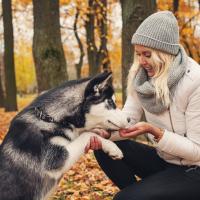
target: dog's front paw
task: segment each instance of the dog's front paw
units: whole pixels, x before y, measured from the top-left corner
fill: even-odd
[[[108,141],[103,142],[102,145],[103,151],[108,154],[111,158],[115,160],[120,159],[124,158],[123,157],[123,153],[122,152],[115,143],[112,142],[107,140]]]

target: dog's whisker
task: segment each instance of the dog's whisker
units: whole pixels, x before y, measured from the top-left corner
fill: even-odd
[[[108,121],[108,122],[115,126],[119,129],[121,129],[121,127],[109,120]]]

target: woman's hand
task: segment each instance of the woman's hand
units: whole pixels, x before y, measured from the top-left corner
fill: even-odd
[[[85,153],[87,153],[90,149],[93,150],[97,150],[102,149],[102,144],[100,140],[99,140],[97,136],[92,136],[91,138],[90,136],[90,141],[89,142],[85,148]]]
[[[89,142],[85,148],[85,153],[87,153],[90,149],[93,150],[97,150],[102,149],[102,144],[100,140],[97,138],[99,137],[93,136],[91,137]],[[97,128],[93,129],[90,131],[106,139],[110,138],[111,134],[111,133],[103,129],[102,129]]]
[[[156,127],[149,123],[145,122],[139,122],[137,123],[133,126],[129,128],[125,129],[121,129],[119,132],[120,136],[126,138],[130,138],[147,133],[152,133],[150,134],[154,135],[155,138],[158,142],[161,139],[164,133],[165,132],[160,129],[161,128]]]

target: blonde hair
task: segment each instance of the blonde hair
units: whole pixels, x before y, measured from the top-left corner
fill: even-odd
[[[155,89],[156,97],[157,100],[161,100],[164,105],[168,107],[170,104],[170,94],[169,89],[167,83],[168,77],[168,73],[171,65],[175,57],[175,56],[170,54],[153,49],[149,48],[147,48],[150,52],[151,50],[151,57],[149,58],[149,62],[155,72],[154,76],[152,77],[154,80],[153,84],[154,84]],[[132,66],[129,71],[128,80],[127,92],[128,94],[132,93],[133,89],[133,80],[136,74],[140,67],[137,57],[136,53],[135,52],[134,58],[134,62]]]

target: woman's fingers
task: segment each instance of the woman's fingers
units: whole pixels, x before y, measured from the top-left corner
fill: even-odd
[[[143,122],[138,122],[138,123],[129,128],[124,129],[120,130],[120,134],[123,136],[124,135],[129,136],[134,135],[132,136],[137,136],[138,134],[142,134],[148,132],[149,132],[151,127],[149,123]]]
[[[134,126],[134,127],[127,128],[125,129],[121,129],[120,132],[127,133],[132,132],[138,130],[138,128]]]
[[[85,153],[89,153],[88,152],[90,148],[90,142],[86,145],[85,149]]]
[[[139,135],[147,133],[151,133],[152,127],[153,126],[149,123],[145,122],[139,122],[137,123],[131,127],[126,129],[123,129],[119,131],[121,137],[128,138],[134,137]]]
[[[92,150],[95,150],[95,141],[94,137],[91,137],[90,140],[90,146]]]
[[[99,137],[95,137],[94,135],[95,146],[95,150],[101,149],[102,148],[102,144],[101,141],[97,138]]]
[[[128,134],[139,130],[137,126],[135,126],[128,128],[119,130],[120,135],[127,135]]]
[[[121,130],[123,131],[119,131],[119,134],[121,137],[128,138],[134,137],[139,135],[143,133],[141,130],[137,130],[128,132]]]
[[[89,149],[93,150],[97,150],[102,149],[102,144],[100,140],[99,141],[98,137],[94,136],[93,135],[90,139],[89,143],[88,143],[85,148],[85,152],[86,154],[89,150]]]

